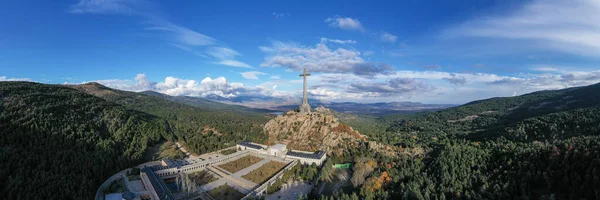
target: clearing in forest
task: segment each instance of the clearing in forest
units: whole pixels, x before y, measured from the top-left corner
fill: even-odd
[[[259,162],[263,160],[264,159],[259,157],[253,156],[246,156],[239,159],[217,166],[228,171],[232,173],[235,173],[254,164]]]
[[[258,184],[261,184],[267,180],[275,174],[284,167],[287,164],[274,161],[271,161],[254,170],[247,174],[242,176],[243,178],[251,181]]]

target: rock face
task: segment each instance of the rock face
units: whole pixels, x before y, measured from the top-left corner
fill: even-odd
[[[317,112],[313,112],[308,114],[303,114],[292,111],[288,112],[284,115],[276,117],[265,124],[264,130],[269,136],[269,144],[282,143],[287,144],[288,148],[296,150],[310,151],[323,150],[329,153],[333,151],[340,151],[344,148],[355,146],[365,139],[359,132],[354,130],[349,126],[341,123],[332,115],[328,109],[316,109]],[[329,111],[324,113],[319,111]]]
[[[327,114],[334,114],[332,113],[334,112],[329,109],[322,106],[320,106],[316,108],[315,111],[320,113]]]

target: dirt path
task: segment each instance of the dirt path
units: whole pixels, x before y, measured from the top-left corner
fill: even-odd
[[[178,142],[176,142],[177,148],[185,154],[185,155],[189,157],[190,156],[192,156],[192,154],[187,151],[183,145],[182,145]]]

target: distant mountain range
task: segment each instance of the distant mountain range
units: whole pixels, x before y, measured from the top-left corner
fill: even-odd
[[[225,98],[217,95],[207,96],[203,98],[199,97],[177,96],[171,96],[151,91],[145,91],[144,93],[149,95],[158,96],[182,103],[195,106],[200,105],[211,105],[217,102],[221,103],[231,104],[231,106],[238,106],[237,108],[253,109],[254,112],[272,112],[277,111],[284,112],[297,109],[300,103],[300,99],[279,98],[275,97],[257,96],[240,96],[229,98]],[[358,114],[381,115],[400,113],[412,113],[424,111],[435,111],[456,106],[451,104],[424,104],[417,102],[391,102],[369,103],[345,102],[324,102],[317,99],[309,99],[309,103],[313,109],[322,106],[333,110],[337,112],[351,114]]]
[[[268,113],[277,112],[277,110],[266,109],[256,108],[252,108],[240,105],[237,105],[229,103],[222,103],[216,100],[211,100],[204,98],[184,96],[172,96],[153,91],[144,91],[139,93],[147,95],[161,98],[196,107],[208,110],[219,111],[234,111],[240,113]]]
[[[352,114],[362,114],[381,115],[397,113],[412,113],[426,111],[435,111],[455,106],[456,105],[444,104],[424,104],[416,102],[392,102],[370,103],[342,102],[322,102],[315,100],[310,103],[314,110],[314,108],[321,106],[331,109],[337,112]],[[287,105],[285,106],[280,106],[275,109],[279,110],[287,110],[296,109],[299,105]]]

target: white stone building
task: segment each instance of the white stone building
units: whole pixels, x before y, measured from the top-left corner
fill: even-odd
[[[286,154],[288,151],[286,147],[286,145],[282,144],[277,144],[268,148],[269,155],[275,156],[278,157],[285,158]]]
[[[305,164],[309,165],[314,163],[318,166],[322,165],[326,159],[326,153],[322,151],[310,152],[287,149],[286,145],[282,144],[278,144],[271,146],[267,146],[254,143],[250,141],[244,141],[236,145],[237,150],[251,150],[261,154],[265,154],[282,158],[289,159],[294,159],[299,160],[301,164]]]
[[[287,151],[286,158],[296,159],[299,160],[301,164],[305,164],[309,165],[313,163],[314,163],[318,166],[320,166],[325,162],[326,158],[326,153],[322,151],[313,152],[299,151],[295,150]]]
[[[268,147],[264,145],[257,144],[250,141],[243,141],[236,145],[236,149],[239,150],[249,150],[264,154],[266,154],[265,152]]]

